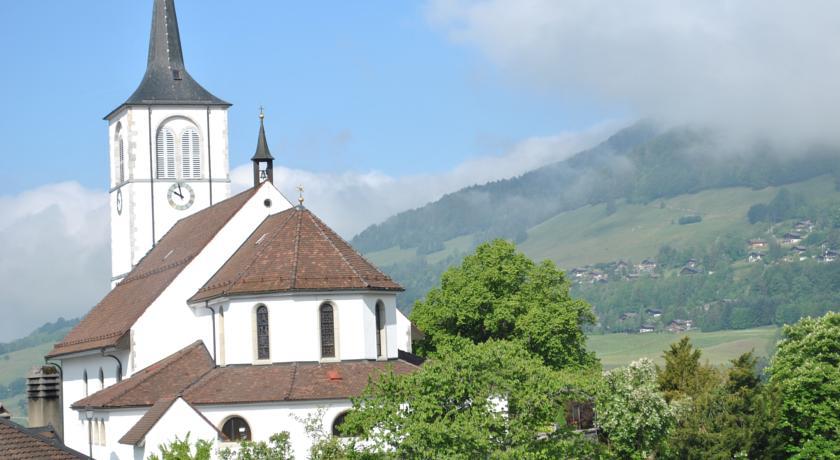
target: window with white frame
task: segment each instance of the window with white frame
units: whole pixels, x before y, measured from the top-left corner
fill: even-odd
[[[196,125],[186,118],[177,117],[167,121],[158,129],[156,147],[156,178],[161,179],[200,179],[202,175],[201,145],[202,141],[200,133]]]
[[[255,314],[257,339],[257,360],[266,360],[270,359],[269,324],[268,309],[264,304],[257,307]]]
[[[321,347],[321,354],[322,358],[336,358],[335,335],[335,326],[334,309],[332,305],[328,303],[325,303],[320,306],[320,325]]]

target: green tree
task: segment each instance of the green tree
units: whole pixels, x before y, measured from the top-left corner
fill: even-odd
[[[218,455],[221,460],[294,460],[290,443],[288,431],[274,434],[270,437],[268,442],[241,441],[237,450],[233,450],[226,448],[218,451]]]
[[[840,314],[830,312],[820,318],[805,318],[793,325],[785,327],[783,340],[779,343],[778,350],[769,367],[770,382],[781,396],[781,429],[787,441],[789,453],[795,458],[835,458],[840,455]]]
[[[367,455],[389,456],[395,458],[474,459],[543,459],[591,457],[598,446],[585,440],[565,425],[565,402],[583,398],[592,393],[599,376],[597,372],[588,375],[558,372],[546,366],[517,342],[492,340],[482,343],[465,345],[458,349],[439,350],[438,357],[427,361],[419,372],[403,376],[385,375],[369,386],[361,398],[357,399],[343,426],[348,433],[362,433],[348,450]]]
[[[702,352],[691,345],[689,337],[685,336],[678,342],[671,344],[669,350],[664,351],[665,369],[658,372],[658,381],[660,389],[664,392],[668,401],[685,396],[694,396],[698,394],[713,381],[715,370],[700,363],[700,359]]]
[[[492,339],[516,341],[532,353],[542,358],[546,364],[556,369],[567,367],[589,367],[597,363],[594,355],[586,350],[586,339],[582,326],[594,323],[594,316],[588,303],[570,298],[569,284],[551,260],[537,264],[516,250],[514,244],[501,239],[481,245],[458,266],[449,269],[442,275],[440,286],[431,290],[424,301],[417,301],[410,317],[424,333],[426,338],[416,344],[415,350],[423,356],[435,356],[440,349],[450,350]]]
[[[200,440],[196,441],[194,447],[190,441],[190,433],[187,433],[186,437],[182,440],[176,436],[175,440],[168,444],[159,446],[160,455],[153,454],[149,456],[149,460],[210,460],[212,451],[212,443],[205,440]]]
[[[605,385],[599,393],[597,401],[598,423],[607,439],[610,450],[620,458],[642,459],[651,456],[664,442],[675,421],[675,413],[657,388],[655,364],[646,357],[623,368],[614,369],[605,375]]]

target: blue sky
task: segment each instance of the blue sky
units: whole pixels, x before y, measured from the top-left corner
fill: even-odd
[[[427,4],[415,1],[331,1],[291,2],[271,0],[177,0],[177,8],[188,69],[196,79],[215,94],[235,104],[230,113],[231,166],[245,164],[255,148],[258,106],[267,107],[270,144],[281,165],[315,172],[380,171],[392,176],[447,171],[470,157],[501,153],[523,138],[585,128],[605,119],[623,115],[619,109],[523,86],[501,72],[474,49],[457,44],[427,18]],[[133,92],[144,72],[152,1],[81,1],[47,0],[35,2],[6,2],[0,24],[0,39],[5,44],[0,86],[4,108],[0,113],[1,159],[0,194],[13,194],[42,184],[73,180],[89,188],[105,189],[107,182],[105,115]]]
[[[648,117],[672,124],[693,123],[720,128],[738,142],[757,135],[764,140],[800,143],[840,141],[840,26],[840,1],[824,0],[805,2],[750,0],[349,0],[318,1],[242,0],[176,0],[187,66],[193,76],[210,91],[234,104],[230,112],[230,147],[233,189],[250,186],[248,161],[256,145],[258,106],[266,106],[269,142],[275,157],[275,185],[289,197],[299,183],[306,186],[306,205],[347,239],[368,226],[468,185],[514,176],[576,153],[637,118]],[[61,315],[70,318],[84,314],[107,292],[110,270],[107,193],[107,127],[102,118],[134,91],[145,70],[152,0],[6,0],[0,18],[0,103],[0,290],[5,298],[0,308],[0,341],[9,340]]]

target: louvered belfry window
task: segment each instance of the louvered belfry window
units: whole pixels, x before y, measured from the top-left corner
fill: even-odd
[[[256,311],[257,341],[257,352],[259,360],[266,360],[270,359],[269,336],[268,309],[264,306],[259,306]]]
[[[163,128],[158,132],[156,150],[156,170],[158,179],[171,179],[175,178],[175,134],[168,128]]]
[[[200,137],[197,130],[191,127],[184,130],[181,136],[182,173],[182,177],[186,179],[196,179],[201,177],[201,164]]]
[[[121,183],[125,181],[125,160],[124,141],[121,137],[118,142],[119,156],[119,161],[118,159],[119,167],[119,175],[118,182]]]
[[[321,305],[320,312],[321,353],[323,358],[335,358],[335,351],[334,315],[334,311],[332,305],[326,303]]]

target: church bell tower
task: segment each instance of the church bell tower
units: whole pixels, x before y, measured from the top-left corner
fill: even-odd
[[[228,110],[231,105],[210,93],[192,78],[185,67],[174,0],[154,0],[150,41],[146,72],[138,88],[126,101],[105,117],[109,124],[112,274],[112,286],[119,282],[178,220],[229,197],[230,187],[228,144]]]

